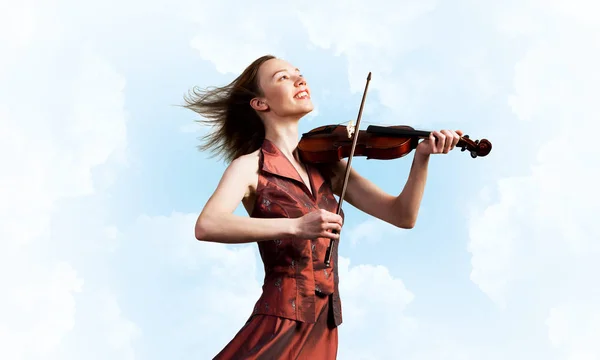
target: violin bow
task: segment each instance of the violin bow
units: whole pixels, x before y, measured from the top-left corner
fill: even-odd
[[[371,79],[371,72],[369,72],[367,78],[367,79],[360,106],[356,124],[354,127],[352,134],[351,135],[349,129],[349,136],[353,136],[353,141],[347,164],[345,171],[345,175],[336,213],[339,215],[341,214],[342,205],[346,191],[353,157],[357,143],[359,132],[360,123],[369,83]],[[330,267],[331,258],[333,250],[334,242],[331,238],[325,257],[325,263],[326,267]],[[334,229],[332,233],[337,233]],[[349,123],[349,127],[351,126]]]

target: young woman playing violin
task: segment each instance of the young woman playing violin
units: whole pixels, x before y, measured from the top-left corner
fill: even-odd
[[[214,359],[336,359],[338,342],[337,326],[342,322],[340,297],[338,291],[337,246],[333,247],[330,266],[323,263],[330,239],[338,240],[343,223],[343,212],[336,214],[337,201],[334,194],[339,196],[346,166],[345,159],[325,166],[303,163],[298,155],[298,122],[313,109],[310,88],[299,70],[286,61],[270,56],[263,56],[254,61],[228,86],[200,92],[194,91],[193,96],[186,97],[186,107],[202,115],[216,130],[208,135],[200,149],[213,149],[230,162],[214,192],[199,215],[195,228],[195,236],[198,240],[223,243],[240,243],[257,242],[265,271],[263,292],[246,324]],[[446,154],[456,146],[462,135],[461,131],[443,130],[434,132],[417,145],[409,177],[399,196],[390,195],[351,169],[346,191],[346,199],[350,204],[368,214],[401,228],[410,229],[415,225],[426,181],[430,154]],[[242,217],[232,214],[241,201],[250,217]]]

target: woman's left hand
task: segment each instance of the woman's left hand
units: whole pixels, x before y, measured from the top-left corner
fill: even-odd
[[[440,154],[442,153],[447,154],[451,149],[452,151],[464,133],[460,130],[453,131],[451,130],[442,130],[440,131],[435,131],[431,132],[430,137],[420,142],[417,147],[415,151],[421,155]]]

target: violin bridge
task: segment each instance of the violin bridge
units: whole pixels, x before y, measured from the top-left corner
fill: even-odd
[[[350,120],[347,126],[347,128],[348,138],[352,138],[352,136],[354,133],[355,129],[354,122],[351,120]]]

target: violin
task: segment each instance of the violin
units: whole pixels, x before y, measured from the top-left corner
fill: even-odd
[[[342,189],[337,208],[337,214],[341,214],[341,209],[348,182],[352,160],[354,156],[363,156],[368,159],[387,160],[400,158],[408,154],[417,147],[420,138],[429,138],[431,131],[416,130],[407,125],[395,126],[368,126],[366,130],[356,131],[359,127],[368,88],[371,78],[371,72],[369,72],[358,115],[356,128],[351,123],[347,126],[339,125],[329,125],[318,127],[302,135],[301,139],[298,145],[298,154],[303,162],[312,163],[331,163],[348,157]],[[492,147],[491,142],[486,139],[472,141],[468,135],[463,135],[456,146],[463,151],[469,150],[472,158],[483,157],[489,154]],[[334,242],[331,238],[325,257],[325,266],[330,267],[331,256]]]
[[[420,138],[429,138],[431,132],[427,131],[416,130],[409,126],[379,126],[369,125],[365,131],[360,129],[353,156],[363,156],[368,159],[387,160],[400,158],[408,154],[417,147]],[[313,163],[332,163],[350,157],[353,144],[354,127],[350,124],[349,126],[337,125],[328,125],[319,127],[303,134],[298,146],[298,154],[304,162]],[[490,152],[493,145],[486,139],[471,141],[468,135],[463,135],[456,146],[463,151],[469,150],[472,158],[487,156]]]

